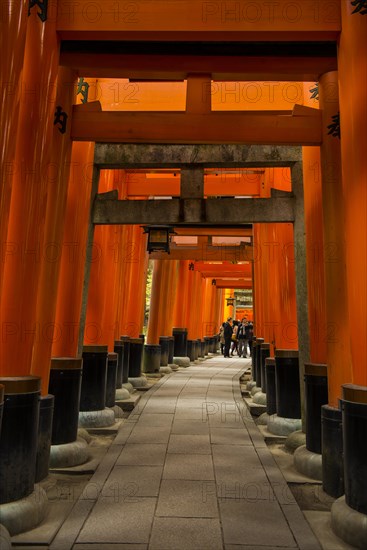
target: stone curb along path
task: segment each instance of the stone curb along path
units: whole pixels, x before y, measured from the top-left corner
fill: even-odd
[[[52,550],[91,549],[107,550],[112,543],[136,550],[199,550],[283,549],[320,550],[320,545],[289,489],[283,476],[266,445],[241,396],[239,379],[250,361],[242,359],[211,358],[203,364],[178,371],[163,378],[142,397],[138,405],[120,429],[110,448],[50,546]]]

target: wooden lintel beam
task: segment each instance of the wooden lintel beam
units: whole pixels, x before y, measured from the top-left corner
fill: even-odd
[[[336,57],[278,57],[212,56],[136,55],[105,53],[72,52],[62,51],[60,57],[60,64],[74,69],[82,76],[92,78],[127,78],[133,80],[174,80],[178,81],[187,79],[188,74],[209,72],[212,76],[213,82],[211,89],[211,95],[219,97],[227,90],[221,86],[228,82],[235,82],[239,85],[235,91],[239,96],[246,96],[247,91],[242,88],[240,83],[262,81],[274,84],[269,84],[270,91],[274,86],[281,85],[281,81],[308,82],[318,81],[320,75],[337,69],[337,62]]]
[[[181,247],[171,248],[170,253],[169,254],[162,252],[154,252],[150,253],[149,258],[153,260],[179,260],[202,261],[251,261],[253,256],[253,250],[251,246],[245,246],[207,246],[192,248]]]
[[[243,228],[239,227],[235,228],[227,227],[220,228],[214,227],[207,227],[203,226],[199,227],[190,227],[180,226],[174,228],[175,233],[179,236],[202,236],[229,237],[252,237],[252,228]]]
[[[252,277],[251,263],[243,265],[238,266],[236,265],[228,266],[214,265],[209,268],[205,268],[197,269],[195,265],[195,270],[200,272],[203,276],[208,277],[218,277],[222,278],[233,277]],[[241,267],[241,270],[234,268]]]
[[[223,288],[231,289],[252,288],[252,281],[233,281],[229,280],[225,281],[218,281],[216,278],[216,286],[218,289]]]
[[[315,109],[313,116],[267,114],[266,112],[216,111],[208,113],[158,112],[138,112],[104,111],[91,110],[79,105],[73,107],[73,112],[71,128],[71,139],[78,141],[88,141],[118,143],[158,143],[199,144],[224,144],[231,143],[293,145],[320,145],[322,141],[322,129],[321,112]]]
[[[97,225],[140,224],[151,224],[161,225],[162,223],[171,225],[202,224],[224,226],[239,224],[275,222],[293,222],[295,218],[294,213],[294,198],[289,192],[288,196],[273,197],[266,199],[257,198],[253,199],[232,198],[214,199],[181,199],[159,200],[114,200],[97,198],[94,204],[93,213],[93,223]]]
[[[118,2],[110,4],[104,0],[79,0],[75,3],[68,0],[58,0],[57,15],[53,10],[52,14],[56,19],[56,30],[62,38],[84,39],[93,37],[93,39],[122,40],[147,38],[153,36],[162,40],[192,40],[195,35],[199,41],[220,39],[221,35],[228,36],[236,35],[230,40],[247,41],[282,40],[327,40],[331,37],[336,38],[341,29],[340,0],[303,0],[301,4],[291,3],[287,0],[249,4],[244,0],[224,4],[220,1],[200,2],[196,0],[175,1],[155,0],[153,6],[151,1],[139,0],[132,2]]]

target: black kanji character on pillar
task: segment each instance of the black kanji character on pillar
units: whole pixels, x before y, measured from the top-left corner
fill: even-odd
[[[327,127],[329,130],[328,135],[333,135],[331,136],[340,138],[340,115],[339,111],[336,115],[332,116],[332,120],[333,122],[329,125]]]
[[[317,83],[315,83],[315,87],[314,88],[310,88],[310,90],[309,90],[311,94],[310,99],[314,99],[319,100],[319,84]]]
[[[352,2],[351,0],[351,5],[356,8],[352,11],[352,14],[358,13],[362,15],[367,15],[367,0],[353,0]]]
[[[37,14],[43,23],[47,20],[48,4],[48,0],[29,0],[29,4],[28,15],[29,17],[31,10],[34,6],[38,6],[40,8],[41,12]]]
[[[60,133],[64,134],[66,132],[66,128],[67,120],[68,116],[67,113],[63,112],[61,106],[57,106],[56,109],[54,117],[54,125],[58,124],[61,126],[57,129],[59,129]]]
[[[84,78],[82,77],[80,77],[77,86],[77,95],[80,94],[82,95],[82,103],[87,103],[88,99],[89,85],[87,82],[84,82]]]

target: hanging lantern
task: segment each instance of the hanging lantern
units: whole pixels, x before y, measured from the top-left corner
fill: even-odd
[[[174,233],[173,227],[169,226],[165,226],[143,226],[144,233],[148,233],[147,251],[150,253],[154,251],[161,251],[165,252],[170,253],[169,242],[170,244],[170,235]]]

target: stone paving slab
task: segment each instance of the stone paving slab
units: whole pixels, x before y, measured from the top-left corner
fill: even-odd
[[[210,439],[212,445],[252,445],[252,441],[247,431],[234,429],[211,427],[210,432]]]
[[[220,512],[225,544],[242,544],[245,540],[248,544],[259,545],[266,545],[275,547],[282,546],[290,548],[298,548],[297,544],[288,526],[281,509],[277,502],[269,502],[261,500],[254,502],[249,502],[245,500],[239,500],[228,499],[219,502]]]
[[[167,444],[170,436],[170,426],[160,427],[156,427],[155,426],[153,430],[150,426],[146,426],[138,422],[134,429],[130,435],[127,441],[128,444],[137,443],[145,444],[152,443],[158,443]]]
[[[80,544],[76,544],[73,546],[73,550],[147,550],[148,546],[145,544],[98,544],[98,549],[96,544],[86,544],[82,543]]]
[[[112,502],[107,502],[100,498],[85,523],[76,542],[93,543],[119,543],[123,542],[128,543],[148,543],[156,505],[156,498],[143,498],[134,497]]]
[[[261,462],[255,450],[252,446],[244,445],[213,445],[212,447],[214,466],[225,466],[229,468],[233,471],[239,471],[242,469],[262,468]]]
[[[157,427],[171,427],[173,421],[174,415],[172,414],[161,414],[151,413],[151,414],[142,412],[136,426],[144,425],[143,426],[151,428],[152,427],[156,428]]]
[[[212,459],[211,455],[184,454],[167,454],[163,474],[163,479],[175,479],[198,480],[214,480],[214,472]]]
[[[116,550],[120,549],[133,550],[261,550],[318,550],[318,542],[304,515],[300,510],[280,470],[241,397],[239,379],[247,363],[241,359],[225,360],[218,356],[199,366],[192,366],[160,379],[149,392],[143,394],[138,405],[122,425],[115,439],[51,544],[50,550]]]
[[[282,510],[298,544],[300,550],[321,550],[321,547],[316,537],[310,528],[310,527],[302,512],[297,504],[290,504],[286,505],[281,505]]]
[[[175,480],[162,480],[156,513],[156,516],[206,518],[219,518],[216,494],[206,490],[207,481]]]
[[[211,448],[209,435],[185,435],[171,434],[167,451],[168,453],[185,454],[189,453],[194,454],[207,454],[211,455]]]
[[[167,445],[165,444],[126,444],[123,449],[116,463],[117,466],[128,465],[148,465],[163,465],[165,460]]]
[[[115,498],[122,499],[132,499],[135,497],[158,497],[161,480],[163,466],[140,466],[124,465],[115,467],[106,481],[106,485]]]
[[[50,546],[50,550],[67,550],[72,547],[79,533],[81,528],[91,511],[94,505],[93,501],[85,501],[78,501],[72,510],[67,519],[64,523]]]
[[[223,550],[221,530],[219,520],[215,519],[179,518],[166,518],[156,518],[154,521],[149,550]]]
[[[196,435],[209,434],[209,423],[199,420],[189,421],[191,420],[174,419],[171,430],[171,434]]]

